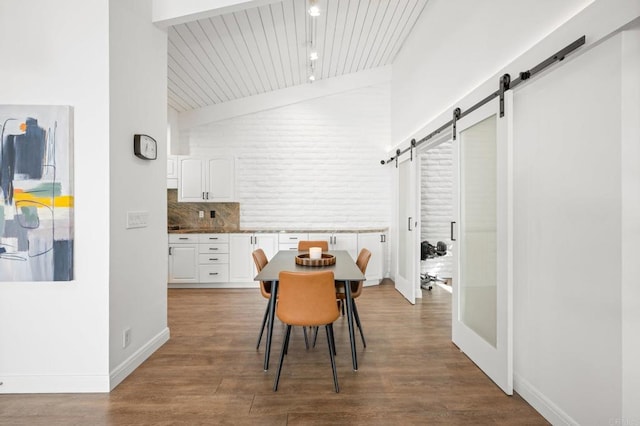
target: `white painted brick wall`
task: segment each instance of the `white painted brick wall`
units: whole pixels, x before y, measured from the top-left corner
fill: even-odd
[[[236,197],[240,204],[240,227],[245,228],[279,228],[340,229],[385,228],[389,226],[391,215],[391,167],[380,166],[380,160],[385,158],[390,144],[390,104],[389,83],[355,90],[213,123],[191,130],[189,137],[190,155],[228,155],[236,157]]]
[[[452,200],[453,178],[453,168],[452,147],[449,141],[420,154],[421,164],[421,241],[427,240],[435,246],[438,241],[444,241],[447,245],[451,245],[450,234],[450,223],[453,219]],[[447,256],[435,257],[421,262],[421,272],[447,278],[452,276],[452,258],[449,253]]]

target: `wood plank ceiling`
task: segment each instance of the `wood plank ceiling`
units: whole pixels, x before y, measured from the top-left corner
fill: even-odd
[[[311,0],[284,0],[278,2],[173,26],[168,29],[168,104],[179,113],[307,83],[312,70],[316,81],[392,64],[428,0],[319,0],[315,2],[320,9],[320,15],[312,19],[307,12]],[[312,49],[318,53],[318,59],[312,62],[308,58]]]

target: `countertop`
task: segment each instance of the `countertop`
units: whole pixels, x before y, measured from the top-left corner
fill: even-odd
[[[224,233],[361,233],[386,232],[387,230],[382,228],[364,229],[350,229],[330,230],[324,229],[320,230],[316,229],[312,230],[306,229],[240,229],[231,230],[227,229],[203,228],[176,228],[172,226],[168,226],[168,233],[181,234],[201,234]]]

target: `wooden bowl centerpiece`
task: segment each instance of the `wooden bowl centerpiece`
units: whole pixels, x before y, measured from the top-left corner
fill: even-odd
[[[336,263],[336,259],[334,255],[323,253],[322,254],[320,259],[311,259],[309,253],[303,253],[305,254],[300,254],[295,257],[296,264],[304,266],[328,266],[332,265]]]

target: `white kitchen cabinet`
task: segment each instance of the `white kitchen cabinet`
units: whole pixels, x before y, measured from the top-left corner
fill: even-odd
[[[265,252],[267,259],[271,259],[275,255],[278,250],[278,234],[272,233],[233,233],[229,235],[229,282],[235,282],[254,283],[253,279],[257,273],[252,256],[253,251],[260,248]],[[256,287],[259,284],[255,282]]]
[[[173,155],[169,155],[167,158],[167,189],[176,189],[178,184],[178,163],[177,156]]]
[[[218,158],[178,157],[178,201],[183,202],[214,202],[233,201],[234,197],[234,162],[233,158]]]
[[[169,260],[168,283],[197,283],[199,280],[199,261],[198,257],[199,251],[199,247],[197,235],[169,234]]]
[[[229,281],[229,239],[228,234],[217,233],[215,234],[198,234],[199,248],[199,254],[198,258],[199,268],[199,283],[225,283]]]
[[[329,249],[331,249],[331,243],[333,234],[328,232],[320,232],[318,233],[309,233],[306,239],[312,241],[326,241],[329,246]]]
[[[282,232],[278,234],[278,250],[297,250],[298,246],[298,242],[302,240],[309,240],[309,234],[305,233]]]
[[[386,263],[386,233],[374,232],[372,233],[362,233],[358,234],[358,252],[363,248],[368,249],[372,254],[367,267],[366,274],[367,281],[364,283],[369,285],[378,284],[384,276],[384,270]]]
[[[308,233],[308,240],[317,241],[323,240],[329,242],[329,250],[344,250],[348,251],[352,258],[355,260],[358,254],[358,234],[354,233]]]

